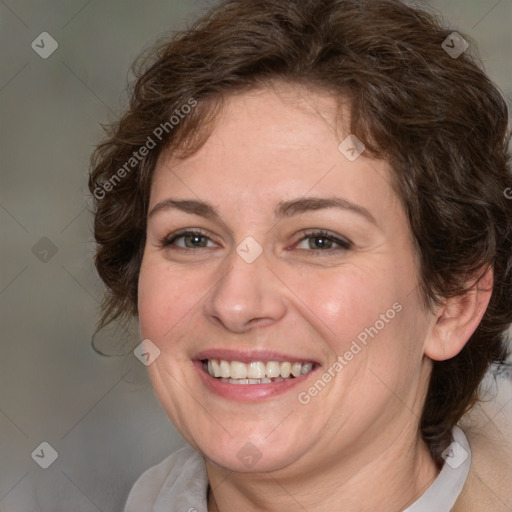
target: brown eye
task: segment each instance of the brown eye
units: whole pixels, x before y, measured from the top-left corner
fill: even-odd
[[[331,249],[334,243],[333,240],[327,237],[323,236],[313,236],[308,238],[309,242],[309,248],[312,249]]]
[[[321,252],[345,250],[349,249],[351,246],[350,242],[339,238],[327,232],[321,231],[307,233],[299,242],[295,247],[299,249],[308,251]]]
[[[186,231],[177,233],[165,239],[162,245],[166,247],[174,246],[181,249],[190,249],[210,247],[213,245],[208,245],[209,242],[214,243],[207,236],[200,232],[196,231]]]

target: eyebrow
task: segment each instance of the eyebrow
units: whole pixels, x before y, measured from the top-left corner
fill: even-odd
[[[275,219],[281,219],[301,214],[311,211],[330,208],[337,208],[350,211],[357,214],[376,225],[378,225],[373,215],[364,207],[343,198],[335,197],[325,198],[311,197],[279,202],[274,212]],[[187,213],[204,217],[213,220],[220,220],[220,215],[216,209],[210,204],[206,202],[197,200],[183,200],[165,199],[154,206],[151,210],[148,217],[152,216],[159,212],[174,209]]]

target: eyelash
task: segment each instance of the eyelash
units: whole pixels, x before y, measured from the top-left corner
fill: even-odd
[[[352,243],[347,240],[342,239],[325,230],[311,230],[302,234],[303,236],[294,244],[297,245],[305,240],[309,238],[323,238],[335,243],[338,247],[326,249],[298,249],[315,255],[328,254],[335,252],[348,250],[352,247]],[[199,229],[193,230],[182,230],[168,236],[162,240],[161,244],[162,248],[169,248],[179,239],[188,236],[199,236],[212,241],[206,233]],[[189,251],[195,248],[187,248],[176,246],[174,246],[172,250],[183,251]],[[205,249],[209,247],[199,247],[195,249]]]
[[[300,249],[316,255],[327,254],[335,252],[344,251],[348,250],[352,247],[352,243],[345,239],[339,238],[333,234],[328,231],[324,230],[313,230],[304,232],[302,237],[298,240],[297,244],[309,238],[321,238],[326,239],[334,243],[340,247],[336,247],[327,249],[320,249],[316,250],[312,249]]]
[[[193,230],[185,230],[179,231],[163,239],[162,244],[161,244],[163,248],[169,247],[171,245],[178,239],[187,236],[199,236],[210,239],[206,233],[198,229]],[[187,251],[193,248],[176,247],[172,250],[183,250]]]

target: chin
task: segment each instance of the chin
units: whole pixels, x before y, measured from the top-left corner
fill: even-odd
[[[238,446],[222,450],[210,447],[206,450],[201,450],[204,456],[209,460],[219,466],[227,470],[239,473],[262,473],[279,471],[287,467],[298,459],[296,447],[283,450],[276,451],[276,446],[271,443],[265,446],[260,448],[249,441],[240,447]]]

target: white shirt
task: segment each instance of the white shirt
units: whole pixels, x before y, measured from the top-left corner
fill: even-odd
[[[160,463],[144,472],[135,483],[129,495],[123,512],[207,512],[207,498],[208,480],[204,460],[192,447],[187,446],[172,454]],[[471,466],[471,451],[464,432],[458,427],[454,427],[452,434],[453,441],[449,448],[443,452],[445,461],[441,471],[436,479],[420,498],[402,512],[450,512],[462,490]]]

